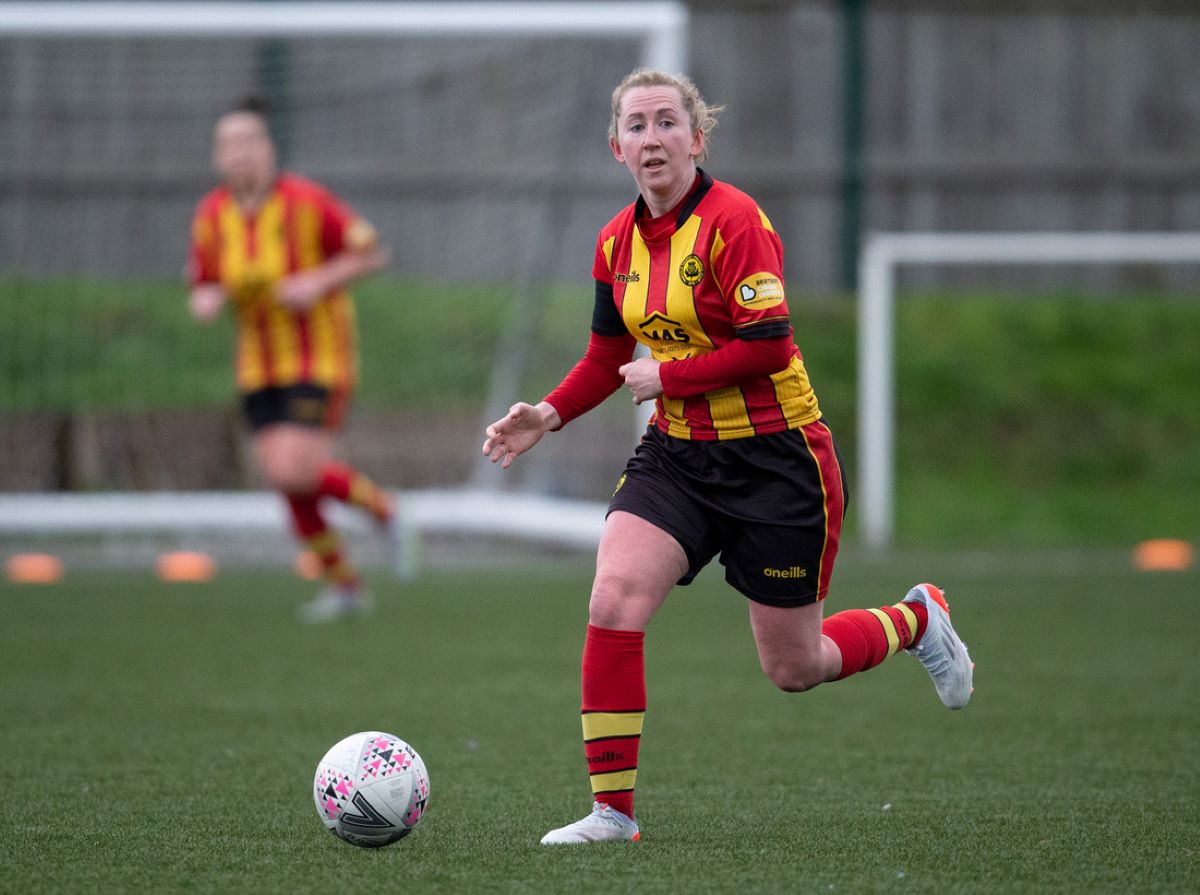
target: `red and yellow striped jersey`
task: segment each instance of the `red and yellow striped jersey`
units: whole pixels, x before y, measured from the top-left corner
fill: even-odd
[[[701,172],[695,189],[677,210],[662,218],[649,219],[641,198],[610,221],[599,233],[593,273],[600,286],[611,285],[613,300],[626,329],[663,363],[709,354],[736,339],[774,338],[792,335],[782,276],[783,252],[781,241],[764,213],[748,195]],[[793,343],[790,362],[775,373],[682,399],[659,396],[654,420],[670,436],[700,440],[732,439],[799,428],[821,417],[800,353]]]
[[[357,380],[357,341],[354,310],[350,295],[342,289],[328,293],[307,311],[294,311],[278,303],[275,292],[278,282],[289,274],[317,266],[346,249],[366,249],[376,240],[373,228],[321,186],[296,175],[282,173],[267,200],[255,214],[245,215],[225,186],[214,189],[199,202],[193,219],[189,271],[191,284],[221,283],[233,303],[238,329],[235,363],[237,385],[244,391],[307,382],[330,388],[348,388]]]

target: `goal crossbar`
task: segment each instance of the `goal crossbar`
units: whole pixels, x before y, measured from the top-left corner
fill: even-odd
[[[584,3],[490,2],[283,2],[186,2],[176,3],[0,2],[0,35],[127,37],[163,36],[186,37],[238,36],[389,35],[463,36],[483,33],[516,36],[610,34],[643,39],[647,64],[673,71],[684,69],[688,11],[685,3],[676,1]]]
[[[867,238],[859,262],[858,362],[858,446],[862,540],[867,547],[881,551],[891,546],[894,533],[895,448],[895,331],[896,271],[903,264],[1200,263],[1200,233],[1175,232],[1107,233],[1034,232],[1020,233],[876,233]]]

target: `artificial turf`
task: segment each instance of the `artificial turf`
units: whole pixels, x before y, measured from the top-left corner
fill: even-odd
[[[889,603],[926,577],[947,587],[956,622],[978,662],[975,699],[960,713],[943,709],[919,663],[900,655],[873,672],[799,696],[775,691],[758,669],[742,601],[710,568],[693,587],[675,591],[646,638],[649,703],[641,752],[637,812],[644,833],[641,843],[551,848],[537,845],[542,832],[585,814],[590,802],[579,741],[578,672],[588,585],[587,564],[559,561],[531,570],[432,571],[413,585],[376,581],[380,607],[372,619],[309,629],[294,621],[294,605],[309,587],[284,573],[225,571],[209,584],[164,585],[147,572],[70,574],[57,586],[0,586],[0,792],[0,890],[19,892],[125,891],[720,892],[1193,892],[1200,888],[1200,671],[1194,659],[1198,573],[1135,573],[1121,554],[929,554],[880,562],[845,559],[827,610]],[[385,729],[410,741],[424,756],[432,781],[431,810],[412,836],[377,852],[355,849],[325,833],[312,806],[311,779],[317,760],[336,739],[360,729]]]

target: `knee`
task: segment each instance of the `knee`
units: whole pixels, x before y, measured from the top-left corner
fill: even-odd
[[[619,570],[598,571],[593,584],[589,605],[589,622],[595,626],[616,629],[625,629],[633,622],[631,605],[637,586],[636,577]]]
[[[276,460],[263,463],[263,474],[272,489],[286,493],[309,494],[316,492],[316,483],[307,470],[282,460]]]
[[[268,485],[275,490],[287,493],[307,494],[314,493],[318,486],[316,469],[305,458],[287,450],[274,449],[260,452],[259,461],[261,471]]]
[[[782,691],[791,693],[802,692],[813,689],[825,681],[825,674],[819,663],[811,661],[806,658],[798,659],[765,659],[761,660],[762,670],[773,684]]]

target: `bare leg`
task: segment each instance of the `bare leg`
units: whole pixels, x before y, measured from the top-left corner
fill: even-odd
[[[841,653],[835,643],[822,633],[823,606],[820,602],[792,608],[776,607],[749,601],[750,620],[763,671],[776,686],[788,692],[797,692],[810,689],[824,682],[836,679],[841,670]]]
[[[673,537],[644,519],[624,511],[614,511],[606,519],[597,556],[597,566],[589,607],[589,622],[599,627],[642,632],[676,583],[687,572],[687,558],[682,548]]]
[[[264,428],[254,435],[253,447],[259,467],[271,487],[288,494],[308,494],[317,492],[321,468],[333,457],[334,434],[328,430],[295,425],[288,423],[279,423]]]

